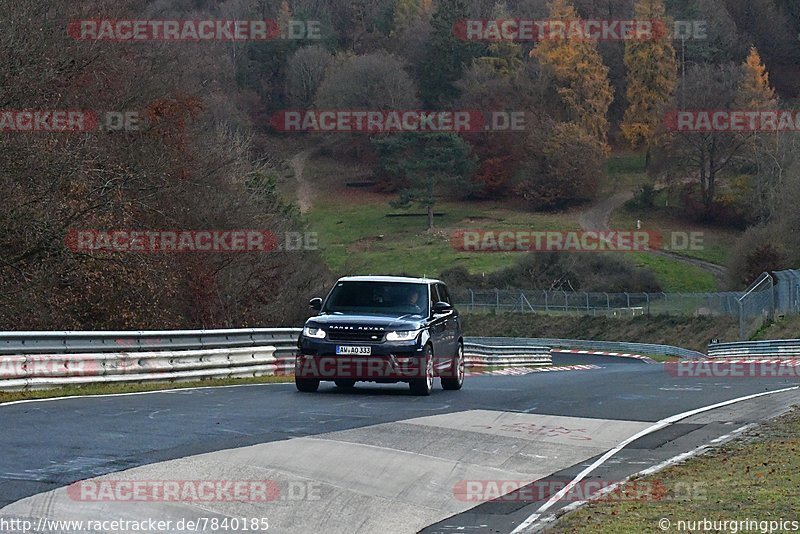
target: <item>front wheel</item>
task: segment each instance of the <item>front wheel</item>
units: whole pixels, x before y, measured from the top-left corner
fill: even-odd
[[[320,384],[320,379],[311,379],[301,378],[295,377],[295,381],[297,390],[301,392],[312,393],[317,391]]]
[[[412,394],[420,396],[429,396],[433,390],[434,372],[433,352],[430,345],[426,345],[421,358],[421,366],[424,365],[424,377],[412,379],[409,384]]]
[[[451,363],[450,372],[452,376],[440,378],[443,390],[460,390],[463,385],[465,373],[465,361],[463,347],[464,346],[459,343],[456,355]]]

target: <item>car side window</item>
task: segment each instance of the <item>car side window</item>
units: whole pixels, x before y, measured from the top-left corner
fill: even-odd
[[[437,285],[435,284],[431,284],[430,287],[430,292],[431,304],[430,309],[432,310],[433,309],[433,305],[440,300],[440,296],[437,290]]]
[[[437,286],[439,301],[442,301],[452,305],[448,290],[444,284],[437,284]]]

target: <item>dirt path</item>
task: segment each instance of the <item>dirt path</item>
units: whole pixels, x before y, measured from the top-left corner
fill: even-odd
[[[631,192],[620,192],[601,200],[581,213],[579,217],[579,222],[583,230],[605,230],[609,229],[611,212],[621,207],[635,195]]]
[[[634,196],[633,192],[627,191],[618,193],[601,200],[581,213],[579,217],[579,222],[583,230],[608,230],[610,226],[610,218],[613,211],[621,207]],[[727,281],[727,269],[721,266],[704,260],[689,257],[666,250],[653,250],[652,253],[659,256],[674,259],[694,266],[704,270],[714,276],[720,287]]]
[[[306,160],[312,153],[315,149],[306,149],[296,154],[291,158],[289,163],[293,171],[294,176],[297,183],[297,193],[298,203],[301,214],[305,214],[311,209],[313,196],[311,192],[311,185],[304,177],[304,172]]]

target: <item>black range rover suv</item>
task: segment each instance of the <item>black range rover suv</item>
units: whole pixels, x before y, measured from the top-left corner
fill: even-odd
[[[462,333],[458,312],[453,306],[446,285],[439,280],[381,276],[358,276],[339,279],[326,298],[313,298],[308,305],[319,313],[307,320],[299,340],[295,369],[296,388],[303,392],[315,392],[321,381],[334,381],[339,388],[352,388],[358,380],[382,383],[408,382],[413,394],[430,395],[435,377],[440,377],[443,390],[459,390],[463,385],[465,370]]]

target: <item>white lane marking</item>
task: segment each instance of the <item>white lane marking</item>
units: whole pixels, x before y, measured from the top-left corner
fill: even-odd
[[[710,448],[709,443],[719,443],[732,438],[737,434],[756,426],[756,424],[747,424],[727,434],[713,440],[690,451],[683,453],[643,470],[633,474],[621,481],[608,486],[602,489],[588,499],[573,502],[560,509],[558,515],[553,513],[540,520],[540,523],[545,524],[555,521],[559,515],[563,515],[577,509],[586,504],[590,501],[599,499],[603,496],[614,491],[619,487],[623,485],[634,477],[641,477],[656,473],[668,467],[698,455]]]
[[[709,443],[714,444],[720,443],[730,438],[734,435],[744,431],[755,425],[750,423],[749,425],[745,425],[735,430],[728,434],[721,436],[710,441]]]
[[[243,384],[219,386],[206,386],[187,388],[157,390],[141,392],[91,395],[79,395],[33,399],[27,399],[0,403],[0,407],[20,404],[44,402],[61,400],[117,397],[141,395],[154,394],[159,393],[164,394],[168,393],[173,394],[183,392],[210,389],[238,388],[277,385],[289,385],[293,382],[268,382],[261,384]]]
[[[551,507],[563,498],[571,489],[588,475],[629,444],[640,438],[655,432],[676,422],[698,414],[733,404],[768,395],[800,389],[800,385],[777,390],[759,393],[737,398],[677,414],[661,420],[621,442],[615,447],[604,454],[581,472],[571,481],[513,530],[510,534],[518,534],[524,531],[534,523]]]

